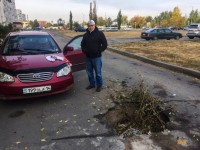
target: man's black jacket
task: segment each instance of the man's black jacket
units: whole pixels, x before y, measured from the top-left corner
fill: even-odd
[[[90,32],[87,28],[86,32],[83,37],[81,44],[82,52],[89,58],[97,58],[102,56],[101,53],[103,51],[107,48],[107,41],[105,37],[105,36],[101,30],[100,32],[96,26],[95,29],[95,30],[90,33]]]

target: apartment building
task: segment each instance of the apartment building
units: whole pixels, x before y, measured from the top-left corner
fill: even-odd
[[[20,21],[26,21],[26,15],[21,13],[23,12],[19,9],[16,9],[17,15],[17,20]]]
[[[9,25],[7,24],[15,22],[17,21],[17,15],[16,11],[15,0],[0,0],[0,23],[5,25]]]

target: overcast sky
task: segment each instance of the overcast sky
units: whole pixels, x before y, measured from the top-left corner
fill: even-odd
[[[174,7],[178,6],[180,9],[183,16],[188,15],[192,9],[196,9],[200,8],[200,0],[125,0],[96,0],[97,6],[98,7],[97,12],[98,17],[101,16],[105,19],[105,13],[107,17],[111,17],[112,20],[116,19],[119,11],[121,9],[123,15],[127,15],[129,20],[136,15],[146,16],[150,15],[154,17],[158,15],[163,11],[173,11]],[[90,2],[93,2],[93,0],[15,0],[16,5],[16,9],[21,9],[23,13],[29,16],[29,20],[37,19],[39,21],[55,21],[61,18],[67,22],[69,21],[69,13],[71,9],[74,21],[78,21],[80,24],[83,20],[88,22],[89,16]]]

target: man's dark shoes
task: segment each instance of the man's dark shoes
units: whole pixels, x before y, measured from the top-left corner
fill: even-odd
[[[102,90],[102,86],[99,86],[98,84],[96,91],[99,92]]]
[[[91,86],[89,85],[86,89],[88,90],[94,88],[95,88],[95,86]]]

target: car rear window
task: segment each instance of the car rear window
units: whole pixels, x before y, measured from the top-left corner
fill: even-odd
[[[9,36],[5,45],[2,52],[2,55],[19,55],[36,54],[44,54],[57,53],[61,52],[60,50],[54,41],[51,36],[35,35],[24,35],[20,36]]]
[[[189,28],[197,28],[199,26],[197,25],[190,25]]]

